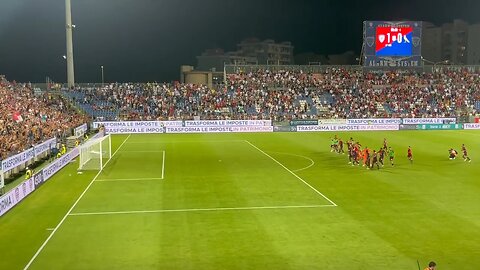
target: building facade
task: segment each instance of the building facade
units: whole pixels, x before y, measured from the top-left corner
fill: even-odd
[[[470,25],[468,32],[468,36],[467,53],[467,60],[468,58],[467,64],[472,65],[480,65],[480,24],[473,24],[475,25]]]
[[[422,54],[426,61],[437,63],[446,61],[450,64],[457,65],[480,65],[480,24],[469,24],[462,20],[455,20],[451,23],[446,23],[441,26],[436,26],[428,22],[423,24],[422,37]]]
[[[217,72],[223,70],[224,65],[290,65],[294,63],[293,50],[294,48],[290,42],[285,42],[277,43],[271,39],[262,41],[254,38],[242,40],[242,42],[237,45],[237,51],[226,52],[222,49],[208,49],[199,56],[197,56],[197,65],[196,70],[209,71]]]
[[[223,83],[224,78],[223,67],[221,71],[210,71],[206,70],[206,71],[195,70],[193,66],[184,65],[180,67],[180,83],[192,84],[201,85],[205,85],[211,88],[216,85]]]
[[[294,63],[293,52],[294,47],[292,46],[291,42],[285,42],[277,43],[273,40],[269,39],[262,41],[258,39],[254,38],[249,38],[251,39],[246,39],[237,45],[239,53],[244,56],[252,57],[257,59],[259,64],[264,65],[290,65]]]
[[[223,49],[211,49],[207,50],[199,56],[197,56],[197,70],[218,72],[216,71],[223,71],[224,65],[235,65],[233,64],[242,65],[253,65],[258,64],[258,60],[254,57],[245,56],[238,52],[229,52],[225,53]]]
[[[422,32],[422,56],[429,61],[438,62],[442,61],[442,27],[437,27],[431,23],[424,22]]]

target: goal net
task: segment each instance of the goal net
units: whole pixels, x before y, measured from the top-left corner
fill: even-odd
[[[111,137],[112,136],[109,135],[96,139],[91,140],[80,146],[80,159],[79,170],[102,170],[107,162],[111,157]]]

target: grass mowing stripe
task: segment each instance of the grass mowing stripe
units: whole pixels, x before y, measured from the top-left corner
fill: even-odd
[[[80,216],[103,215],[108,215],[131,214],[158,213],[186,212],[196,212],[219,211],[224,211],[247,210],[254,210],[277,209],[293,209],[316,208],[333,207],[336,205],[329,204],[327,205],[303,205],[281,206],[269,206],[247,207],[239,207],[201,208],[179,209],[170,209],[148,210],[126,211],[114,211],[98,212],[70,213],[69,216]]]
[[[102,170],[100,170],[81,194],[68,211],[53,230],[51,233],[39,248],[24,268],[24,270],[28,269],[32,264],[46,245],[50,240],[72,211],[85,194],[89,189],[98,177],[101,174]],[[111,161],[116,154],[130,137],[131,135],[129,134],[119,147],[112,155],[110,159],[105,163],[105,166]]]
[[[244,141],[260,152],[271,159],[282,167],[302,182],[313,190],[318,194],[328,201],[334,206],[337,206],[337,204],[335,203],[327,197],[322,193],[316,189],[295,173],[289,169],[281,163],[271,156],[264,151],[259,148],[247,140]]]

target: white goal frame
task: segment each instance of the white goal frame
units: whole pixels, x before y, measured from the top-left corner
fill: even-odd
[[[84,168],[87,162],[91,161],[94,156],[91,154],[94,152],[93,149],[98,149],[98,157],[100,165],[99,167],[95,167],[93,170],[99,169],[98,170],[102,171],[106,163],[104,159],[108,161],[112,158],[111,135],[107,135],[101,138],[93,139],[88,141],[84,144],[79,146],[79,166],[78,170],[92,170],[92,169],[88,168]],[[104,145],[105,141],[107,141],[108,145]],[[106,157],[103,153],[107,153]]]

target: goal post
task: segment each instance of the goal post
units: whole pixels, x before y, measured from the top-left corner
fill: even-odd
[[[79,147],[80,155],[80,159],[79,166],[78,170],[102,170],[109,159],[111,159],[112,154],[111,147],[111,138],[110,134],[100,138],[87,141],[87,142]]]

